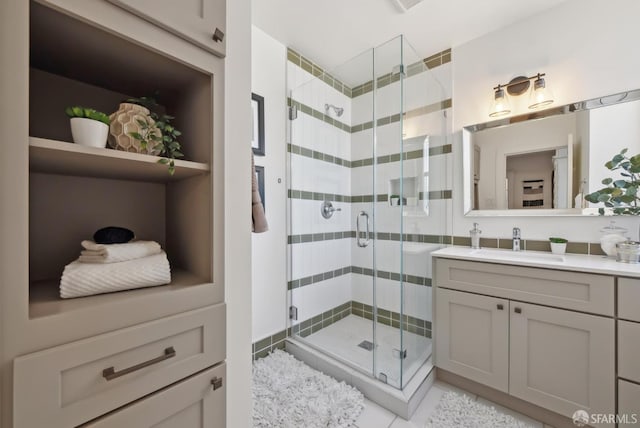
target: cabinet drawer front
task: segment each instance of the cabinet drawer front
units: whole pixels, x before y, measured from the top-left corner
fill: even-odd
[[[82,426],[84,428],[121,428],[125,427],[148,428],[174,428],[178,427],[193,428],[223,428],[225,424],[226,390],[226,368],[224,363],[202,372],[167,388]],[[214,379],[221,382],[214,391],[212,383]]]
[[[14,401],[15,424],[16,428],[41,426],[56,427],[75,426],[99,416],[168,385],[225,359],[225,304],[220,304],[120,330],[23,356],[14,360]],[[32,411],[36,402],[38,412]]]
[[[620,380],[618,382],[618,417],[625,418],[624,421],[630,425],[627,426],[634,426],[640,422],[640,385]],[[619,424],[620,427],[626,426],[623,424]]]
[[[618,321],[618,376],[631,380],[635,382],[640,382],[640,324],[624,321]]]
[[[436,286],[484,294],[511,299],[610,316],[614,316],[614,278],[607,276],[554,270],[445,259],[437,259]]]
[[[627,278],[618,278],[618,314],[619,318],[640,322],[640,280]]]
[[[500,390],[504,392],[508,391],[508,301],[501,299],[442,289],[436,290],[435,350],[435,362],[436,366]]]

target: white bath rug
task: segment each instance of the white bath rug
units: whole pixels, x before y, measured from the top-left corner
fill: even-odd
[[[449,391],[444,393],[432,416],[429,418],[425,428],[531,428],[531,425],[516,419],[510,415],[505,414],[493,407],[477,402],[469,396],[456,393],[456,392]]]
[[[253,362],[253,426],[263,428],[305,428],[326,427],[344,428],[352,426],[364,408],[363,395],[355,388],[313,369],[284,351],[276,350],[268,356]]]

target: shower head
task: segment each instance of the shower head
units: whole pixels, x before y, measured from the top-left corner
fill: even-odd
[[[337,117],[341,117],[344,112],[344,108],[338,107],[332,104],[325,104],[325,113],[328,114],[329,114],[329,110],[332,109]]]

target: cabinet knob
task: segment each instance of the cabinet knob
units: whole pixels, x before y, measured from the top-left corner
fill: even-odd
[[[503,310],[504,308],[503,304],[497,304],[497,309],[499,310]]]
[[[519,314],[522,313],[522,309],[518,307],[516,307],[515,309],[514,307],[514,312]]]
[[[225,34],[223,31],[218,28],[216,28],[213,34],[212,39],[216,42],[222,42],[224,38]]]
[[[218,377],[214,377],[211,381],[211,383],[214,391],[222,387],[223,383],[223,379]]]

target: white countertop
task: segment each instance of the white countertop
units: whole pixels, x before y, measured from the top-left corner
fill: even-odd
[[[640,264],[631,264],[616,262],[615,258],[611,258],[604,256],[568,254],[559,255],[548,252],[530,251],[522,251],[518,252],[510,250],[487,248],[475,249],[459,246],[450,246],[430,253],[435,257],[494,263],[563,270],[630,277],[640,278]]]

